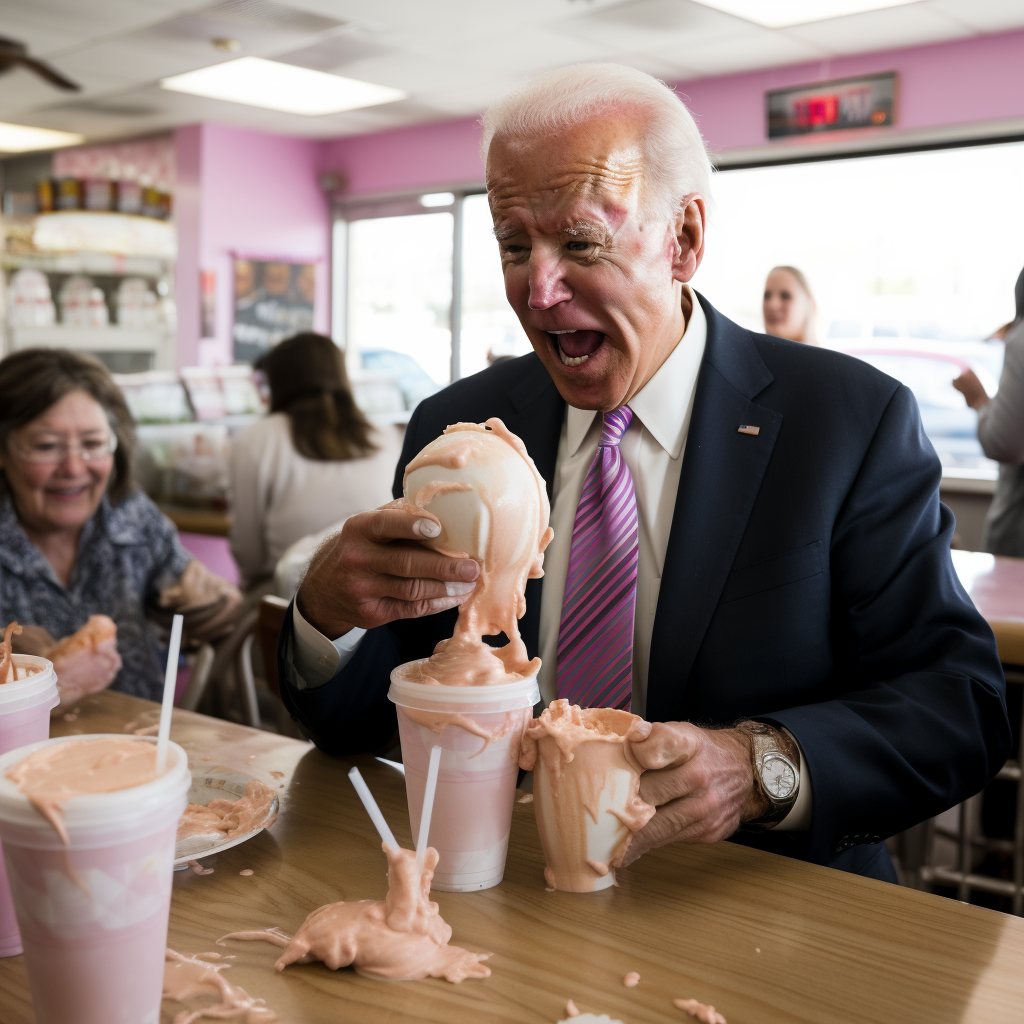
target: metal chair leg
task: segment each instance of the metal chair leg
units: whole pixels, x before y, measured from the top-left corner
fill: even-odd
[[[261,722],[251,658],[252,649],[255,637],[255,631],[247,633],[237,651],[234,662],[235,676],[239,691],[243,714],[251,727],[260,728]]]

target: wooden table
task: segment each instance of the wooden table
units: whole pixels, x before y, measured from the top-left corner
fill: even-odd
[[[228,537],[230,532],[231,518],[227,511],[160,504],[159,508],[175,525],[182,532],[221,537]]]
[[[653,851],[620,875],[620,887],[595,894],[544,892],[542,857],[531,804],[516,804],[505,882],[493,889],[473,894],[433,894],[458,943],[472,950],[492,950],[492,977],[484,981],[385,983],[315,964],[272,970],[278,949],[263,943],[232,943],[231,980],[268,1002],[284,1024],[347,1024],[400,1022],[552,1024],[562,1018],[568,997],[584,1012],[605,1013],[631,1024],[693,1024],[671,1001],[690,996],[718,1006],[732,1024],[931,1024],[1020,1022],[1024,1017],[1024,920],[941,898],[736,846],[674,847]],[[206,862],[215,874],[200,877],[188,870],[175,875],[169,946],[190,954],[216,949],[214,941],[229,930],[278,925],[292,933],[309,911],[328,901],[379,898],[386,893],[385,861],[375,832],[345,776],[350,765],[357,762],[401,843],[411,843],[402,775],[371,758],[332,759],[304,743],[191,713],[176,711],[171,734],[197,764],[224,763],[280,787],[282,812],[271,830]],[[120,731],[128,720],[156,714],[156,705],[108,692],[83,699],[77,722],[55,721],[54,733]],[[0,1020],[5,1024],[32,1022],[22,957],[0,960]],[[626,989],[621,978],[634,969],[642,976],[638,988]],[[183,1007],[165,1002],[164,1022]]]
[[[953,563],[962,584],[983,616],[992,628],[996,638],[1001,661],[1010,665],[1024,665],[1024,559],[996,556],[987,553],[952,550]]]

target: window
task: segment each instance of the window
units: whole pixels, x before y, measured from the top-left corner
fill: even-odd
[[[976,438],[976,417],[950,383],[968,365],[994,394],[1002,364],[1002,344],[983,340],[1013,316],[1013,285],[1022,263],[1024,227],[1024,143],[1003,144],[725,171],[716,174],[706,254],[693,284],[723,313],[745,326],[762,331],[761,300],[766,273],[777,264],[797,265],[808,277],[818,302],[818,342],[867,360],[907,384],[915,393],[926,429],[946,469],[992,475],[995,467],[983,455]],[[346,341],[358,372],[395,377],[406,409],[453,378],[478,372],[495,359],[530,352],[530,344],[504,296],[504,285],[485,194],[434,193],[381,202],[348,213],[347,262],[336,260],[347,296]]]
[[[1002,344],[983,340],[1014,315],[1013,286],[1024,258],[1021,240],[1024,235],[1024,143],[1005,144],[729,171],[716,174],[706,256],[693,283],[723,314],[752,329],[762,331],[761,300],[766,273],[777,264],[795,265],[806,274],[817,298],[819,342],[865,359],[909,385],[918,400],[926,430],[946,469],[995,471],[976,441],[976,416],[950,384],[964,366],[971,366],[993,394],[1002,364]]]

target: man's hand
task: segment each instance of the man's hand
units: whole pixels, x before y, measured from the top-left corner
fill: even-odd
[[[983,385],[972,369],[965,369],[958,378],[953,380],[953,387],[963,394],[969,407],[976,410],[986,405],[990,400]]]
[[[323,634],[333,639],[342,636],[354,627],[371,628],[399,619],[424,616],[459,606],[467,600],[481,571],[477,562],[468,558],[449,557],[425,547],[419,541],[439,536],[441,527],[435,516],[398,499],[378,509],[349,517],[341,531],[324,542],[314,555],[296,596],[300,613]]]
[[[624,865],[630,864],[648,850],[673,842],[717,842],[733,834],[743,822],[755,820],[767,811],[767,802],[754,783],[750,737],[741,729],[704,729],[685,722],[657,723],[637,721],[626,736],[640,765],[647,770],[641,777],[639,793],[642,799],[657,806],[657,813],[633,838],[626,851]]]

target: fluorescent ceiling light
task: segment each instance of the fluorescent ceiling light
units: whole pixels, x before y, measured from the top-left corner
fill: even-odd
[[[0,152],[15,153],[60,148],[84,143],[84,136],[79,134],[21,125],[0,122]]]
[[[917,3],[921,0],[697,0],[701,4],[770,28],[778,28],[832,19],[849,15]]]
[[[422,194],[419,199],[420,204],[425,207],[439,207],[451,205],[455,200],[454,193],[448,192]]]
[[[408,94],[404,91],[253,56],[247,56],[161,80],[161,87],[170,90],[308,116],[316,116],[369,107],[404,99]]]

